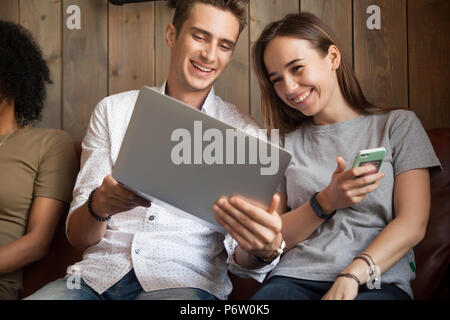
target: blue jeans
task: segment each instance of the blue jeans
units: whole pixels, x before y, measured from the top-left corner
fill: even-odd
[[[59,279],[47,285],[23,300],[218,300],[215,296],[203,290],[195,288],[175,288],[148,292],[144,292],[136,277],[134,270],[132,270],[120,280],[116,284],[100,295],[91,288],[81,279],[80,284],[80,288],[69,289],[67,285],[68,277]]]
[[[250,300],[319,300],[326,294],[333,284],[333,282],[312,281],[281,276],[274,276],[269,279],[255,294]],[[409,295],[394,284],[381,283],[381,288],[379,289],[370,290],[365,286],[360,286],[356,300],[411,300]]]

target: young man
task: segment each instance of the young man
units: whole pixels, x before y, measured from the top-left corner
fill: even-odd
[[[69,241],[77,248],[84,251],[83,260],[68,269],[68,278],[58,280],[41,289],[28,299],[226,299],[232,288],[227,272],[227,254],[223,245],[224,236],[187,217],[173,212],[167,207],[149,203],[123,188],[112,178],[111,173],[136,102],[138,91],[131,91],[106,98],[95,108],[84,142],[81,168],[74,191],[74,197],[67,221],[67,233]],[[171,50],[171,61],[167,82],[158,90],[231,125],[255,134],[258,128],[250,118],[239,113],[237,108],[215,96],[212,86],[230,61],[239,35],[246,23],[246,7],[249,1],[239,0],[220,1],[208,0],[186,0],[178,2],[173,22],[166,30],[166,40]],[[77,287],[76,277],[82,277]]]

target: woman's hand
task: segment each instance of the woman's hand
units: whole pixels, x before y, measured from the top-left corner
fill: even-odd
[[[326,213],[330,213],[338,209],[346,208],[359,203],[370,193],[376,190],[379,186],[378,180],[382,179],[385,175],[381,172],[376,174],[377,168],[373,166],[364,166],[355,168],[345,171],[346,167],[346,161],[341,157],[337,157],[337,168],[333,174],[331,181],[327,188],[325,189],[317,195],[317,200]]]
[[[280,196],[275,194],[268,208],[263,205],[253,202],[240,196],[234,196],[228,199],[224,197],[219,200],[213,207],[215,218],[236,241],[243,250],[254,255],[262,258],[266,258],[270,256],[272,252],[280,247],[282,240],[281,230],[282,226],[281,218],[276,210],[280,202]]]
[[[353,279],[344,277],[338,277],[330,289],[322,298],[322,300],[351,300],[355,299],[358,293],[358,286],[357,282]]]

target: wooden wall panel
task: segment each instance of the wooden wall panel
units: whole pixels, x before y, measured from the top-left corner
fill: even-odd
[[[157,1],[155,4],[155,55],[156,53],[155,62],[155,86],[161,86],[167,79],[168,74],[169,70],[170,60],[170,49],[167,45],[165,39],[165,34],[167,26],[172,22],[174,11],[174,9],[168,7],[167,3],[162,1]]]
[[[410,106],[416,113],[426,128],[450,127],[450,61],[449,57],[450,45],[449,33],[450,29],[450,20],[448,16],[450,9],[450,2],[438,0],[408,0],[408,17],[409,25],[408,32],[409,54]]]
[[[336,36],[338,43],[343,55],[348,63],[352,66],[353,64],[353,38],[352,34],[353,30],[352,4],[352,0],[301,0],[301,11],[305,11],[313,13],[323,20],[326,24],[330,26]]]
[[[7,21],[11,21],[17,23],[19,22],[19,0],[0,0],[0,20]]]
[[[359,0],[354,2],[354,65],[356,74],[369,101],[377,104],[408,108],[407,43],[406,0]],[[368,30],[367,19],[371,16],[365,12],[370,5],[378,5],[381,10],[381,29]]]
[[[145,85],[150,86],[154,86],[154,60],[155,56],[154,45],[154,2],[137,3],[120,6],[109,4],[109,95],[130,90],[136,90]]]
[[[299,13],[299,0],[258,0],[250,2],[250,44],[252,48],[263,30],[269,23],[282,18],[289,13]],[[261,102],[259,84],[256,76],[252,70],[250,77],[250,115],[255,118],[262,127],[263,123],[261,109]]]
[[[20,0],[20,24],[32,32],[36,40],[40,45],[45,59],[49,67],[53,83],[47,86],[47,98],[45,102],[42,118],[42,121],[38,124],[40,127],[49,128],[62,129],[62,47],[62,4],[61,0]]]
[[[92,111],[100,100],[107,96],[108,55],[107,48],[107,0],[63,0],[64,19],[67,20],[66,8],[71,5],[78,5],[81,10],[81,30],[69,30],[64,23],[63,34],[63,129],[69,133],[74,140],[80,140],[84,137]]]
[[[449,47],[449,1],[436,0],[251,0],[249,8],[249,26],[241,35],[233,60],[215,86],[217,94],[236,105],[243,111],[251,114],[262,126],[259,86],[250,64],[251,47],[267,24],[291,12],[308,11],[315,13],[332,27],[343,47],[344,55],[350,62],[353,58],[355,69],[364,90],[370,100],[377,103],[410,108],[414,110],[427,128],[450,127],[450,114],[449,61],[447,54]],[[104,0],[0,0],[0,19],[20,23],[34,34],[49,65],[54,84],[48,86],[48,96],[42,122],[38,126],[65,129],[76,141],[83,138],[93,109],[100,100],[108,95],[146,85],[160,85],[166,79],[170,62],[170,51],[165,42],[165,31],[167,24],[171,22],[174,10],[169,8],[165,1],[125,5],[121,7],[114,7]],[[367,7],[374,4],[381,6],[382,30],[369,30],[365,24],[370,15],[366,13]],[[66,23],[68,16],[66,10],[69,5],[80,5],[82,30],[68,30]]]
[[[232,59],[227,68],[215,84],[216,95],[219,95],[224,100],[234,104],[243,112],[246,114],[250,114],[250,89],[249,91],[250,63],[249,29],[248,25],[242,32],[239,39]]]

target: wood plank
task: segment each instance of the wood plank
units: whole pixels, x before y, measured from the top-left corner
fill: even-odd
[[[368,100],[376,104],[407,108],[408,102],[407,40],[406,7],[406,0],[359,0],[354,2],[354,53],[355,71],[364,92]],[[371,16],[365,12],[370,5],[378,5],[381,10],[381,29],[370,30],[367,26],[367,19]]]
[[[156,1],[155,4],[155,86],[161,86],[167,79],[169,70],[170,60],[170,48],[166,45],[165,34],[168,24],[172,23],[172,21],[175,9],[168,7],[167,2],[161,1]]]
[[[63,14],[64,19],[63,40],[63,129],[71,135],[74,140],[81,140],[84,136],[93,110],[97,103],[107,95],[108,69],[107,22],[107,0],[63,0]],[[65,10],[71,5],[78,5],[81,10],[81,30],[70,30],[64,25],[68,15]]]
[[[46,86],[47,90],[47,97],[45,101],[41,123],[36,124],[40,127],[49,128],[62,129],[62,4],[61,0],[20,0],[20,24],[31,31],[39,45],[50,70],[52,83]]]
[[[435,128],[450,127],[450,62],[448,55],[450,48],[450,39],[448,35],[450,28],[450,21],[448,17],[450,10],[450,2],[437,0],[409,0],[408,7],[409,70],[410,90],[410,107],[418,116],[427,129]]]
[[[309,12],[314,14],[324,21],[329,26],[330,26],[336,36],[338,46],[341,50],[347,62],[351,65],[353,65],[353,38],[352,34],[353,30],[352,0],[301,0],[301,11]]]
[[[282,18],[289,13],[299,13],[299,0],[252,0],[250,3],[250,42],[252,48],[263,30],[269,23]],[[263,119],[261,109],[261,101],[259,84],[256,76],[252,70],[250,77],[250,99],[251,103],[250,108],[250,115],[255,118],[260,125],[263,126]]]
[[[222,99],[235,105],[245,114],[250,114],[250,92],[249,88],[250,66],[250,58],[249,29],[247,25],[240,35],[232,60],[227,67],[214,86],[217,95],[219,95]]]
[[[0,20],[13,22],[18,23],[19,21],[19,0],[1,0],[0,3]]]
[[[146,3],[136,3],[119,6],[113,5],[109,3],[109,95],[130,90],[137,90],[144,86],[154,86],[154,2],[148,2]]]

